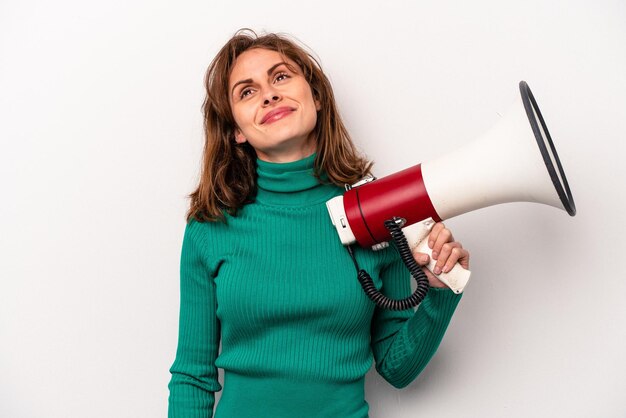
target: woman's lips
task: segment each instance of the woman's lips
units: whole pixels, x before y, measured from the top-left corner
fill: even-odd
[[[281,107],[273,110],[267,113],[262,119],[260,124],[269,124],[281,119],[289,114],[295,110],[295,109],[288,107]]]

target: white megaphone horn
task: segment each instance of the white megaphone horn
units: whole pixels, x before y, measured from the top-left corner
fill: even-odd
[[[573,217],[577,211],[560,159],[534,96],[526,82],[520,81],[519,87],[520,94],[516,102],[488,132],[465,146],[435,160],[423,163],[377,180],[367,179],[348,189],[346,193],[327,202],[329,213],[343,245],[357,243],[363,247],[381,248],[390,240],[390,233],[384,222],[393,218],[400,223],[412,249],[431,254],[425,239],[435,221],[445,220],[470,211],[507,202],[532,202],[545,204],[564,210]],[[458,265],[450,272],[437,276],[453,290],[459,294],[468,282],[469,272]],[[432,258],[430,267],[435,267]]]

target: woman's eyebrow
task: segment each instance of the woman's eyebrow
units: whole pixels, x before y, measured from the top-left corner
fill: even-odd
[[[241,80],[235,83],[232,88],[231,91],[231,95],[234,94],[234,90],[238,85],[247,83],[251,83],[253,80],[249,78],[250,79]],[[287,63],[283,61],[280,62],[275,64],[270,67],[267,71],[268,76],[278,67],[281,65],[286,65],[287,67]]]

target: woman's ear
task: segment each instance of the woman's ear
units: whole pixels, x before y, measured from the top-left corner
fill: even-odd
[[[315,106],[316,110],[316,111],[320,111],[322,107],[320,99],[320,94],[313,88],[311,88]]]
[[[235,142],[238,144],[242,144],[246,142],[247,140],[243,134],[239,129],[236,129],[235,132]]]

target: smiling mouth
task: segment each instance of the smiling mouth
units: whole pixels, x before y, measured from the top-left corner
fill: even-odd
[[[281,119],[286,116],[292,113],[295,109],[288,107],[283,107],[276,109],[269,112],[262,118],[260,124],[269,124]]]

